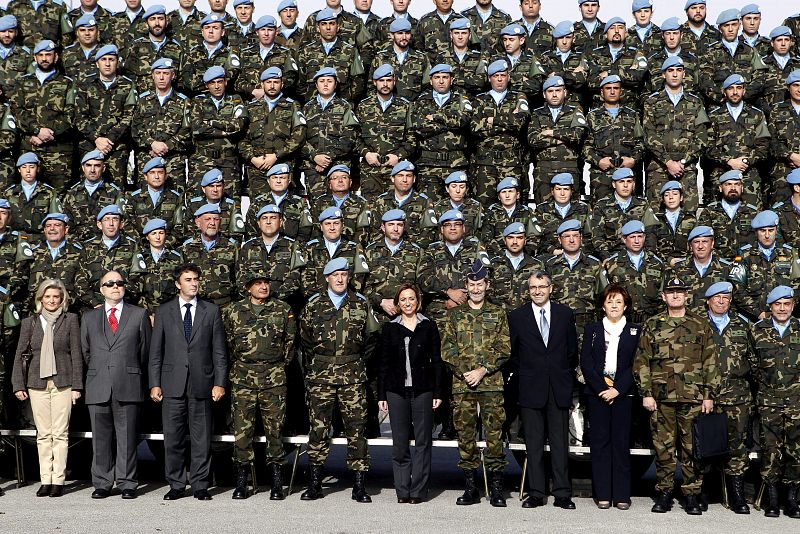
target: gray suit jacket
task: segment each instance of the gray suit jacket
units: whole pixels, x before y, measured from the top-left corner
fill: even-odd
[[[212,386],[226,387],[228,366],[225,335],[220,310],[216,304],[198,300],[190,341],[185,340],[183,325],[183,318],[177,297],[158,307],[156,311],[149,360],[149,387],[160,387],[164,397],[177,398],[187,394],[187,383],[194,399],[206,399],[211,397]]]
[[[98,404],[108,402],[113,394],[115,399],[121,402],[142,402],[145,397],[145,385],[143,377],[149,353],[151,330],[148,313],[142,308],[124,302],[119,318],[119,323],[116,333],[112,332],[106,316],[104,305],[83,313],[81,328],[81,343],[83,358],[87,368],[85,384],[85,403],[90,404]]]
[[[77,314],[66,312],[59,317],[54,326],[54,349],[57,373],[53,378],[54,384],[59,388],[70,387],[76,390],[83,390],[83,365],[81,354],[79,321]],[[13,391],[24,391],[30,388],[43,390],[46,386],[46,382],[40,378],[40,355],[44,332],[40,320],[39,314],[34,314],[22,320],[17,350],[12,373],[12,385]],[[27,385],[23,376],[21,355],[26,348],[30,339],[33,357],[29,365]]]

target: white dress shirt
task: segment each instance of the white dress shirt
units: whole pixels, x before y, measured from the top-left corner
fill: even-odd
[[[190,308],[191,317],[192,321],[192,325],[194,323],[197,307],[198,301],[196,297],[190,301],[186,301],[179,296],[178,298],[179,302],[179,308],[181,317],[183,318],[185,314],[186,309],[184,308],[185,304],[193,304]]]

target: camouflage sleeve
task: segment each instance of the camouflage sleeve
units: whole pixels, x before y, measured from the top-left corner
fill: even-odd
[[[558,127],[553,129],[553,139],[558,140],[576,150],[580,148],[582,140],[587,130],[587,122],[583,113],[580,109],[576,109],[573,119],[567,127]]]
[[[420,262],[417,277],[418,284],[423,292],[436,297],[442,297],[447,298],[446,290],[450,288],[450,283],[442,280],[436,276],[435,262],[433,258],[426,254],[424,260]]]
[[[71,130],[73,126],[75,111],[75,86],[70,82],[67,85],[64,97],[64,104],[63,109],[58,112],[51,114],[52,119],[50,123],[46,125],[53,130],[54,137],[62,136]]]
[[[299,323],[301,348],[304,353],[309,354],[313,353],[314,342],[312,338],[314,319],[313,302],[307,302],[301,313]]]
[[[106,125],[105,134],[113,143],[117,143],[121,139],[130,131],[133,113],[137,98],[137,93],[134,86],[133,84],[124,104],[122,116],[117,118],[113,121]]]
[[[639,345],[634,361],[633,368],[634,377],[641,397],[654,397],[651,388],[650,360],[653,353],[653,348],[651,344],[651,335],[648,326],[644,326],[642,334],[640,338]]]
[[[719,371],[719,349],[713,339],[712,333],[708,325],[704,325],[702,337],[703,349],[702,357],[703,377],[703,400],[714,400],[718,394],[721,383],[721,379]]]
[[[509,328],[507,314],[502,310],[500,314],[501,317],[495,337],[490,360],[484,360],[482,363],[487,370],[487,374],[490,375],[495,373],[503,368],[510,358],[510,341]]]
[[[591,165],[597,167],[599,163],[599,160],[604,157],[595,149],[595,136],[593,127],[591,125],[591,118],[588,119],[589,126],[587,129],[587,134],[582,148],[582,152],[585,160],[589,161]]]
[[[638,162],[641,162],[644,154],[644,138],[643,130],[639,117],[635,118],[634,130],[632,139],[627,140],[630,145],[629,145],[631,157]]]
[[[176,133],[171,137],[164,141],[167,145],[170,152],[181,151],[188,145],[191,137],[191,132],[188,121],[188,109],[185,109],[189,106],[188,99],[184,103],[184,109],[182,115],[183,119]]]
[[[297,335],[297,321],[294,312],[288,305],[286,309],[285,337],[283,347],[285,364],[288,365],[293,359],[296,352],[295,347]]]
[[[755,145],[750,156],[750,165],[757,162],[761,162],[768,158],[769,152],[770,133],[766,121],[762,119],[752,134],[754,137],[754,141]]]
[[[444,325],[441,332],[441,357],[443,362],[451,371],[457,379],[460,377],[459,363],[459,349],[457,341],[457,330],[453,312],[451,311],[445,316]]]
[[[644,138],[644,142],[648,152],[654,160],[664,165],[669,158],[664,145],[662,132],[657,129],[653,115],[653,111],[655,107],[654,102],[646,102],[643,107],[642,124]]]
[[[80,136],[88,141],[93,142],[98,137],[96,121],[99,118],[89,113],[88,95],[85,89],[79,88],[75,94],[75,117],[74,126]]]
[[[294,103],[293,108],[293,113],[291,129],[291,134],[283,146],[283,148],[276,148],[276,156],[280,159],[297,152],[306,145],[306,120],[298,103]]]

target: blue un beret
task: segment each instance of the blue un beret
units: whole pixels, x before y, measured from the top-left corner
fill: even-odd
[[[645,233],[645,226],[641,221],[637,220],[631,220],[621,227],[620,234],[624,237],[636,233]]]
[[[327,173],[325,177],[330,177],[336,172],[343,172],[349,175],[351,174],[351,169],[346,165],[342,164],[338,164],[331,167]]]
[[[794,168],[786,177],[787,183],[790,185],[796,185],[800,184],[800,168]]]
[[[709,298],[722,293],[733,293],[733,287],[732,283],[725,281],[713,283],[706,291],[704,297]]]
[[[617,75],[609,75],[605,77],[604,77],[600,83],[600,87],[602,88],[604,86],[608,84],[615,83],[621,83],[621,78]]]
[[[463,171],[454,171],[448,175],[444,182],[446,186],[453,183],[467,183],[468,181],[466,173]]]
[[[220,78],[224,78],[226,74],[224,68],[220,66],[215,65],[210,67],[204,72],[203,77],[203,83],[208,83],[216,79]]]
[[[800,82],[800,69],[791,72],[787,77],[785,81],[786,85],[791,85],[794,83]]]
[[[722,184],[728,181],[736,180],[741,181],[743,180],[743,175],[741,171],[735,170],[729,170],[721,175],[718,179],[718,183]]]
[[[604,29],[604,33],[608,32],[611,28],[613,26],[617,24],[620,24],[624,26],[626,25],[625,21],[620,17],[612,17],[612,18],[608,20],[605,24]]]
[[[81,161],[81,165],[82,165],[91,160],[95,160],[104,161],[105,157],[101,151],[97,150],[93,150],[88,152],[82,157]]]
[[[283,74],[281,69],[277,66],[273,66],[266,69],[261,73],[260,77],[260,81],[265,81],[271,79],[282,78]]]
[[[142,19],[146,20],[150,17],[157,14],[162,14],[166,15],[166,8],[162,5],[157,4],[149,7],[145,12]]]
[[[109,44],[103,46],[98,49],[94,56],[94,60],[96,61],[105,56],[110,55],[119,56],[119,52],[117,47],[113,44]]]
[[[550,183],[551,186],[559,185],[564,186],[570,186],[574,185],[574,177],[569,173],[559,173],[551,178]]]
[[[211,24],[216,23],[224,24],[223,18],[217,14],[211,13],[203,18],[200,23],[201,27]]]
[[[499,193],[503,190],[513,188],[519,189],[519,182],[516,178],[512,177],[506,177],[497,184],[496,188],[496,192]]]
[[[664,72],[670,68],[675,67],[684,67],[684,62],[680,56],[670,56],[665,59],[661,66],[661,72]]]
[[[751,221],[751,228],[755,230],[771,227],[777,227],[779,223],[779,218],[778,214],[771,210],[765,210],[758,213]]]
[[[706,0],[687,0],[685,4],[684,11],[688,10],[691,6],[697,5],[701,4],[704,5],[706,4]]]
[[[156,218],[148,221],[143,228],[142,232],[142,236],[147,236],[151,231],[162,229],[166,230],[167,226],[167,223],[164,219]]]
[[[101,209],[101,211],[97,214],[96,219],[97,221],[101,221],[105,216],[110,215],[116,215],[121,217],[122,213],[118,205],[114,204],[110,204]]]
[[[506,226],[503,232],[503,237],[506,237],[510,235],[517,234],[525,234],[525,227],[523,223],[519,222],[513,222]]]
[[[718,16],[716,22],[717,26],[730,22],[739,20],[739,10],[734,8],[731,9],[727,9],[721,12]]]
[[[464,17],[462,17],[454,20],[450,23],[449,28],[451,30],[470,30],[470,23],[468,19]]]
[[[740,10],[740,16],[755,14],[760,14],[761,12],[759,6],[755,4],[748,4]]]
[[[282,0],[278,5],[276,11],[278,13],[279,13],[283,10],[289,8],[297,8],[297,4],[295,0]]]
[[[699,225],[692,229],[689,234],[687,239],[690,243],[694,238],[705,237],[714,237],[714,233],[713,229],[709,226],[703,225]]]
[[[452,74],[452,67],[447,64],[440,63],[432,67],[429,71],[429,76],[439,73],[445,73]]]
[[[288,174],[292,171],[289,165],[284,163],[274,165],[267,171],[266,176],[269,177],[280,174]]]
[[[663,196],[666,192],[674,190],[678,190],[682,192],[683,188],[680,182],[674,180],[670,180],[663,185],[660,190],[660,196]]]
[[[156,156],[152,158],[146,162],[143,168],[143,173],[146,173],[155,168],[166,168],[166,161],[161,157]]]
[[[215,183],[222,182],[223,180],[223,174],[220,170],[216,168],[212,168],[204,174],[201,180],[201,187],[205,187]]]
[[[260,219],[262,215],[266,214],[271,213],[282,215],[281,209],[277,205],[273,204],[267,204],[260,209],[257,213],[256,219]]]
[[[501,29],[500,34],[502,36],[525,36],[526,32],[524,28],[519,24],[517,23],[513,23],[508,25]]]
[[[492,76],[497,73],[509,70],[509,65],[505,60],[501,59],[502,60],[497,60],[493,62],[488,66],[487,71],[487,76]]]
[[[326,7],[317,12],[315,19],[315,22],[318,23],[325,21],[336,20],[338,16],[332,9]]]
[[[335,258],[327,262],[323,270],[323,275],[326,276],[338,271],[345,271],[349,270],[349,264],[347,258],[339,257],[340,258]]]
[[[791,29],[789,27],[781,25],[776,27],[770,31],[769,35],[769,39],[772,40],[782,36],[786,36],[791,37],[792,35]]]
[[[642,9],[648,8],[652,8],[652,4],[650,0],[633,0],[632,5],[632,12],[634,13]]]
[[[151,66],[151,71],[160,69],[167,70],[173,70],[175,67],[175,63],[173,59],[169,58],[160,58],[153,62]]]
[[[220,208],[218,204],[207,203],[196,210],[193,215],[196,218],[206,214],[215,214],[219,215],[221,212]]]
[[[400,172],[406,171],[415,172],[415,167],[413,163],[407,160],[402,160],[395,165],[394,165],[390,173],[390,176],[393,177]]]
[[[263,15],[256,21],[255,26],[256,30],[267,27],[272,28],[277,28],[278,25],[276,20],[273,16],[269,15]]]
[[[333,206],[331,206],[322,211],[318,218],[318,222],[321,223],[329,219],[340,219],[344,217],[340,208]]]
[[[552,33],[552,37],[556,39],[564,37],[570,34],[574,33],[574,26],[573,22],[569,21],[560,21],[554,28]]]
[[[33,53],[36,54],[46,51],[53,51],[57,48],[52,40],[42,40],[37,43],[34,48]]]
[[[18,168],[26,164],[35,164],[39,165],[40,161],[37,155],[33,152],[27,152],[20,155],[16,162],[16,167]]]
[[[561,87],[565,86],[565,82],[561,76],[554,75],[547,78],[542,87],[542,90],[545,91],[552,87]]]
[[[0,209],[11,209],[11,206],[8,200],[4,198],[0,198]]]
[[[380,78],[393,76],[394,72],[392,66],[389,64],[384,63],[375,69],[372,76],[372,80],[379,80]]]
[[[392,209],[387,211],[382,215],[381,220],[382,222],[399,221],[406,221],[406,215],[404,211],[400,209]]]
[[[744,85],[745,81],[743,77],[739,74],[732,74],[725,79],[722,84],[722,89],[726,89],[733,85]]]
[[[47,214],[43,219],[41,223],[43,227],[48,220],[56,220],[68,225],[69,223],[69,217],[65,214],[56,212],[52,212]]]
[[[439,225],[442,225],[446,222],[453,221],[457,221],[464,222],[464,215],[460,210],[456,209],[452,209],[443,213],[439,219]]]
[[[790,287],[783,285],[779,285],[773,289],[768,293],[767,300],[767,305],[770,305],[778,300],[785,299],[794,299],[794,290]]]
[[[574,219],[570,219],[561,223],[558,228],[556,232],[557,235],[560,235],[565,232],[577,230],[580,231],[582,226],[579,220]]]
[[[234,0],[233,3],[233,7],[235,8],[239,6],[239,5],[243,5],[247,4],[249,5],[253,5],[253,0]]]
[[[390,25],[389,30],[390,33],[403,32],[411,32],[411,25],[407,18],[395,18]]]
[[[0,31],[4,31],[18,28],[18,21],[14,15],[6,15],[1,17],[0,18]]]
[[[97,26],[97,22],[93,14],[84,14],[78,18],[74,24],[74,28],[77,29],[81,27],[86,27]]]
[[[612,177],[612,181],[616,181],[629,178],[633,178],[634,176],[632,169],[626,168],[618,168],[613,172]]]
[[[338,79],[337,72],[335,68],[329,67],[323,67],[318,70],[313,77],[314,81],[320,77],[327,76],[333,77]]]
[[[663,21],[660,27],[661,32],[669,31],[680,30],[681,22],[677,17],[670,17]]]

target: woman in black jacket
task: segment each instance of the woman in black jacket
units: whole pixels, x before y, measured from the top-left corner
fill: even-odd
[[[612,503],[621,510],[627,510],[630,506],[631,481],[630,464],[630,433],[634,388],[634,380],[632,368],[641,332],[641,326],[626,322],[625,313],[631,310],[631,298],[623,285],[611,284],[606,287],[600,300],[604,314],[603,320],[585,325],[582,350],[581,364],[588,400],[590,431],[590,446],[595,498],[598,508],[609,509]]]
[[[402,284],[394,297],[394,304],[400,313],[394,320],[384,324],[380,338],[379,353],[381,357],[378,378],[378,391],[379,409],[384,412],[388,409],[393,440],[393,470],[395,487],[399,503],[419,504],[425,499],[431,468],[433,412],[441,403],[441,387],[442,365],[440,354],[440,336],[436,323],[419,313],[421,298],[419,289],[414,284]],[[412,423],[414,431],[414,461],[410,452],[409,442]]]

